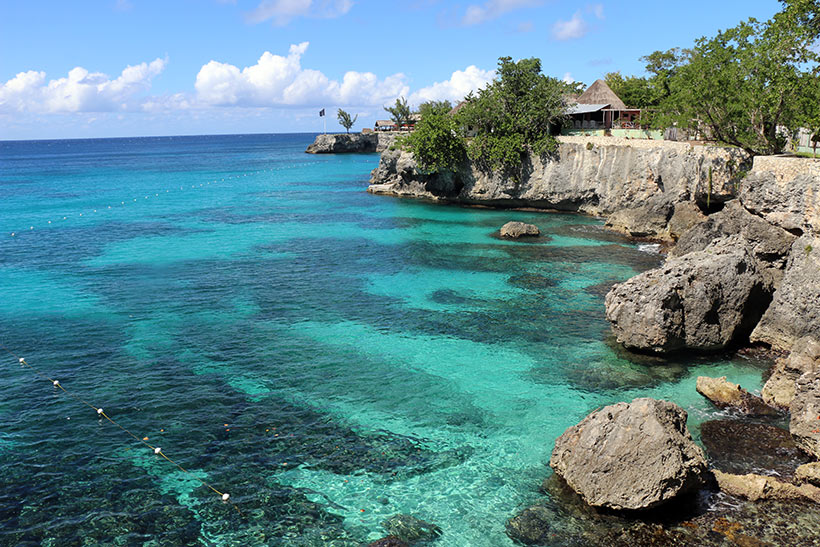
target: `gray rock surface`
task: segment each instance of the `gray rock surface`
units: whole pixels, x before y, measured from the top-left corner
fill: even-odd
[[[739,234],[765,271],[772,285],[776,286],[782,278],[788,255],[796,237],[782,228],[773,225],[747,211],[736,199],[726,205],[723,210],[708,217],[706,221],[695,225],[681,235],[676,245],[670,252],[671,257],[680,257],[692,252],[703,250],[718,238]]]
[[[820,369],[820,342],[811,337],[805,337],[796,341],[788,357],[777,360],[773,368],[770,376],[763,388],[761,394],[764,401],[768,404],[777,408],[788,409],[794,397],[796,380],[804,373]]]
[[[668,223],[668,229],[669,235],[673,240],[677,241],[681,236],[685,232],[707,220],[707,217],[695,203],[690,201],[675,203],[673,214]]]
[[[770,223],[797,233],[809,233],[820,234],[820,176],[816,173],[800,173],[795,176],[779,177],[769,171],[752,172],[740,185],[739,197],[743,205],[751,212],[760,216]],[[807,163],[812,160],[802,160]]]
[[[743,151],[712,147],[695,147],[680,143],[633,143],[603,144],[587,149],[585,141],[563,137],[555,157],[530,157],[523,167],[524,175],[520,181],[499,174],[484,172],[473,166],[465,165],[454,174],[410,177],[399,168],[411,161],[415,167],[415,160],[407,152],[389,151],[383,154],[380,164],[371,174],[370,192],[467,203],[512,207],[522,206],[580,212],[597,215],[610,215],[618,211],[636,209],[631,215],[613,219],[613,226],[625,232],[660,238],[668,237],[665,222],[672,213],[673,204],[684,201],[705,201],[708,190],[708,173],[711,168],[713,175],[712,202],[731,200],[735,192],[734,177],[739,165],[748,162],[748,157]],[[396,157],[404,154],[409,157],[398,162]],[[602,139],[601,143],[614,142],[618,139]]]
[[[820,238],[806,235],[796,240],[793,244],[781,285],[774,293],[773,301],[752,333],[750,338],[754,342],[763,342],[777,349],[790,350],[797,340],[805,336],[811,336],[820,341]]]
[[[820,369],[800,375],[795,384],[795,394],[790,406],[790,419],[789,430],[796,444],[806,452],[816,458],[820,458]]]
[[[674,403],[639,397],[631,402],[611,405],[592,413],[578,424],[569,428],[556,441],[549,465],[591,506],[620,510],[636,510],[649,509],[670,501],[679,495],[694,490],[701,484],[706,468],[706,462],[702,451],[693,441],[686,427],[687,413]]]
[[[506,238],[517,239],[523,237],[536,237],[540,235],[540,231],[538,227],[534,225],[516,221],[512,221],[503,225],[500,229],[500,236]]]
[[[775,415],[777,411],[764,403],[763,399],[750,393],[739,385],[727,381],[726,377],[717,378],[698,376],[695,389],[719,408],[729,408],[737,410],[744,414],[757,416],[764,415]]]
[[[758,269],[755,260],[739,235],[716,240],[705,249],[669,260],[659,268],[645,272],[613,287],[606,297],[606,316],[618,341],[631,349],[664,353],[682,349],[711,350],[723,348],[746,337],[765,310],[770,298],[764,277]]]

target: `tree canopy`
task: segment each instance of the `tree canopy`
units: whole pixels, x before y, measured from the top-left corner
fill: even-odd
[[[513,176],[520,167],[527,154],[543,155],[557,150],[557,142],[552,131],[565,119],[567,104],[564,96],[566,84],[560,80],[541,74],[541,60],[536,58],[525,59],[515,62],[509,57],[500,57],[498,65],[497,78],[477,93],[468,95],[466,103],[458,112],[458,119],[462,127],[470,127],[476,132],[468,145],[468,155],[482,168],[503,170]]]
[[[393,106],[388,107],[384,107],[384,110],[390,114],[392,121],[396,123],[397,129],[401,129],[401,127],[410,123],[411,115],[411,110],[408,104],[407,99],[403,97],[398,97]]]
[[[358,117],[358,115],[352,118],[349,113],[339,108],[337,114],[337,118],[340,125],[345,128],[348,133],[355,123]]]
[[[743,148],[752,154],[771,154],[781,152],[792,133],[816,120],[820,106],[817,101],[819,55],[815,49],[820,33],[817,2],[808,0],[782,0],[784,10],[765,22],[749,19],[710,38],[699,38],[692,49],[681,52],[656,52],[644,58],[648,62],[647,68],[664,88],[653,123],[661,126],[673,124],[702,130],[718,141]]]

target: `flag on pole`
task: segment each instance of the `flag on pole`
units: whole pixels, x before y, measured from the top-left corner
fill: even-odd
[[[320,110],[319,115],[321,117],[325,116],[325,109],[323,108],[324,109]]]

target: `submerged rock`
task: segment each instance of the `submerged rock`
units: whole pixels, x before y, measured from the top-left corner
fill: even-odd
[[[726,377],[714,378],[703,376],[697,378],[696,388],[698,392],[720,408],[732,408],[748,415],[770,415],[777,414],[776,410],[764,403],[761,398],[751,394],[739,385],[727,381]]]
[[[756,474],[736,475],[715,470],[714,475],[721,490],[728,494],[753,501],[772,499],[777,500],[799,500],[820,502],[820,489],[810,484],[804,484],[799,486],[781,481],[771,476],[764,476]]]
[[[619,510],[638,510],[654,508],[696,488],[702,483],[706,462],[702,451],[693,441],[686,427],[687,413],[674,403],[639,397],[630,403],[618,403],[592,413],[578,424],[567,429],[555,444],[550,463],[551,467],[591,506]]]
[[[790,406],[791,417],[789,427],[790,433],[799,447],[816,458],[820,458],[820,369],[800,375],[795,384],[795,394]]]
[[[762,390],[762,398],[768,404],[779,408],[788,409],[794,397],[796,380],[803,374],[820,368],[820,342],[811,337],[803,337],[795,343],[788,357],[777,360],[767,381]]]
[[[820,341],[820,237],[803,236],[794,242],[780,287],[775,291],[772,302],[751,335],[751,341],[765,343],[776,349],[791,349],[800,337],[811,336]]]
[[[632,349],[664,353],[682,349],[713,350],[724,348],[734,342],[741,341],[755,325],[771,299],[764,277],[758,269],[755,260],[739,236],[732,236],[714,242],[704,250],[669,260],[662,267],[645,272],[613,287],[606,297],[606,315],[619,342]]]
[[[544,506],[535,505],[526,509],[514,517],[508,520],[506,524],[506,530],[507,534],[511,539],[526,544],[548,544],[551,538],[554,534],[551,530],[550,522],[555,517],[554,513]]]
[[[368,544],[368,547],[409,547],[409,544],[399,538],[395,536],[388,536],[372,542]]]
[[[536,237],[540,235],[540,231],[538,227],[534,225],[516,221],[512,221],[507,223],[500,228],[500,236],[504,238],[517,239],[523,237]]]
[[[440,536],[442,532],[440,528],[434,524],[429,523],[411,515],[399,514],[391,517],[382,523],[383,528],[392,536],[396,537],[403,541],[410,543],[420,540],[429,540]]]
[[[706,450],[711,468],[734,474],[759,473],[771,473],[783,478],[788,478],[794,475],[801,464],[808,462],[809,458],[797,447],[787,430],[776,426],[731,419],[706,421],[700,425],[701,440]]]

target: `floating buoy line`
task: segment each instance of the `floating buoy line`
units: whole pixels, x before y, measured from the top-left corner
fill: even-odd
[[[147,437],[139,437],[123,426],[105,412],[103,408],[95,406],[81,397],[66,389],[58,379],[52,378],[24,359],[20,357],[0,343],[0,348],[17,360],[21,366],[30,370],[39,377],[49,382],[53,386],[78,402],[94,410],[99,418],[103,418],[146,447],[155,455],[161,457],[181,471],[195,479],[202,485],[215,493],[223,503],[228,503],[234,507],[241,516],[240,508],[231,500],[230,494],[219,490],[169,457],[161,447],[150,444]]]
[[[301,168],[306,165],[321,163],[315,161],[302,163],[296,165],[265,169],[232,175],[196,184],[185,184],[178,187],[170,188],[141,195],[142,201],[161,197],[165,194],[193,189],[205,188],[210,185],[259,174],[270,172]],[[36,229],[48,228],[75,217],[87,217],[96,214],[102,214],[114,209],[138,202],[140,198],[133,198],[122,200],[120,202],[77,213],[70,215],[65,214],[56,219],[48,220],[43,226],[29,225],[27,229],[13,231],[8,234],[11,237],[19,237],[24,234],[32,232]]]

